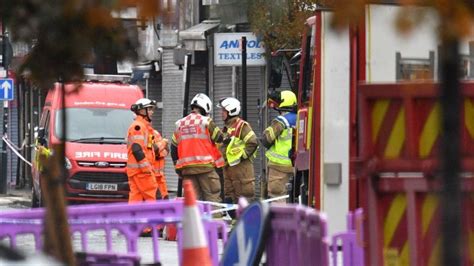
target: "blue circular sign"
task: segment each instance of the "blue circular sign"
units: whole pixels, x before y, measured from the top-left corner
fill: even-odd
[[[269,227],[269,207],[268,203],[254,202],[245,209],[233,230],[226,244],[221,262],[221,265],[258,265],[265,247],[266,238]]]

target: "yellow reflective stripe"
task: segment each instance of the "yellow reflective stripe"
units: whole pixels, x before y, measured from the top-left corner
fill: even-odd
[[[377,140],[380,130],[382,123],[384,119],[390,103],[390,100],[377,100],[374,105],[372,112],[371,118],[372,120],[372,141],[374,142]]]
[[[420,137],[419,155],[421,158],[425,158],[429,155],[438,136],[440,132],[440,104],[436,103],[433,107],[423,127]]]
[[[291,161],[290,158],[281,155],[272,151],[273,150],[268,150],[267,153],[267,155],[283,160],[292,162]]]
[[[421,217],[422,221],[422,236],[425,237],[433,220],[434,215],[438,207],[439,201],[438,197],[433,194],[428,194],[422,204]],[[438,265],[433,263],[439,259],[439,249],[440,241],[439,237],[438,237],[432,249],[429,257],[429,261],[428,265]]]
[[[127,163],[127,168],[142,168],[150,166],[150,163],[149,162],[145,162],[143,163],[136,164],[134,163]]]
[[[439,262],[441,257],[440,254],[441,243],[441,239],[439,236],[436,240],[431,252],[427,265],[433,266],[436,265],[441,265]],[[471,248],[471,253],[474,254],[474,252]],[[473,257],[474,259],[474,256]]]
[[[438,206],[438,199],[436,196],[429,194],[425,199],[422,206],[422,213],[421,217],[422,221],[422,235],[424,236],[429,228],[431,222],[432,222],[434,214]]]
[[[386,217],[385,216],[384,229],[384,247],[388,247],[392,241],[395,232],[401,220],[406,209],[407,203],[406,196],[403,194],[397,194],[397,196],[393,199]]]
[[[273,127],[269,127],[268,130],[270,137],[270,138],[272,141],[276,139]]]
[[[399,259],[399,265],[409,265],[409,242],[407,241],[405,241],[401,250],[400,256]]]
[[[214,140],[219,132],[220,131],[216,126],[213,131],[211,139],[212,138]]]
[[[243,141],[244,143],[248,143],[247,142],[251,137],[255,136],[255,133],[252,131],[251,131],[244,137]]]
[[[177,144],[177,140],[175,134],[173,134],[171,139],[172,143]]]
[[[472,139],[473,137],[474,139],[474,105],[470,99],[466,99],[465,102],[464,107],[465,105],[465,116],[464,118],[466,127],[468,132]]]
[[[239,157],[238,159],[236,159],[232,161],[228,161],[228,163],[230,166],[234,166],[240,163],[240,162],[241,161]]]
[[[405,112],[404,108],[401,108],[400,112],[398,114],[391,132],[389,138],[387,145],[384,152],[384,157],[387,158],[395,158],[399,157],[405,138]]]

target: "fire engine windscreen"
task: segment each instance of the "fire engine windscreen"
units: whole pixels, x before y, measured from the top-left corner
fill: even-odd
[[[85,143],[114,143],[121,144],[125,142],[125,138],[129,126],[133,120],[133,114],[127,109],[97,108],[66,108],[67,129],[67,134],[66,141],[80,142]],[[56,137],[62,139],[62,110],[57,110],[55,117],[55,121],[54,125],[55,129]]]

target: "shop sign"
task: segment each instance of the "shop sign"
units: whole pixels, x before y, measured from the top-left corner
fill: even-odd
[[[246,32],[248,33],[214,33],[214,65],[219,66],[241,66],[242,62],[242,57],[241,40],[244,35],[247,41],[247,66],[261,66],[265,65],[265,49],[262,40],[252,33]]]

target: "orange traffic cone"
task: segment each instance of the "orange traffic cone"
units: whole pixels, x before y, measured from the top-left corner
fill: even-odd
[[[199,210],[196,201],[196,196],[191,181],[185,180],[183,183],[185,200],[184,201],[183,222],[182,220],[183,230],[183,239],[182,254],[183,266],[192,266],[196,265],[203,266],[212,265],[209,251]]]

